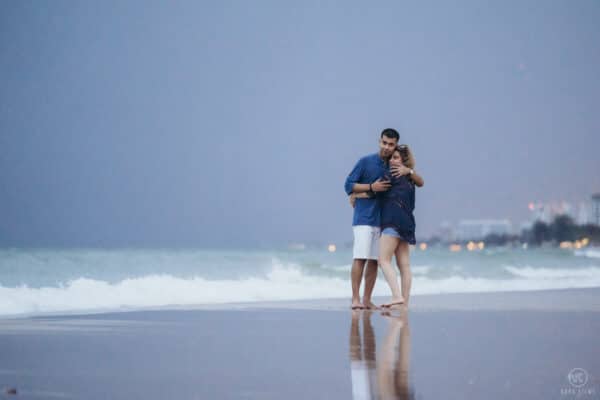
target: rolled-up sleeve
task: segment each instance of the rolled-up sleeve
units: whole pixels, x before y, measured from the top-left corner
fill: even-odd
[[[353,192],[353,187],[355,183],[360,183],[360,179],[362,175],[363,169],[363,164],[364,162],[362,158],[356,164],[346,179],[344,187],[348,196]]]

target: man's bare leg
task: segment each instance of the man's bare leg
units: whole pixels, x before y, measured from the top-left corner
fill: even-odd
[[[353,261],[351,273],[352,293],[352,302],[351,309],[360,309],[365,308],[360,301],[360,296],[359,292],[366,260],[364,259],[354,259]]]
[[[370,309],[377,309],[378,307],[371,301],[372,294],[377,277],[377,260],[368,260],[366,265],[365,282],[365,286],[363,300],[362,304],[365,308]]]

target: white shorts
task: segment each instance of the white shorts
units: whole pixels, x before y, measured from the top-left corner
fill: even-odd
[[[367,225],[357,225],[353,227],[354,240],[353,251],[353,259],[369,259],[378,260],[379,247],[380,229],[381,228]]]

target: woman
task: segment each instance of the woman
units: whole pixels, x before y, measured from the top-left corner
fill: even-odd
[[[410,253],[409,244],[415,244],[415,222],[413,214],[415,202],[415,186],[420,187],[424,185],[423,178],[414,172],[415,160],[407,145],[399,145],[394,152],[389,162],[389,170],[383,178],[390,181],[391,185],[390,190],[377,194],[381,201],[381,225],[382,233],[379,244],[379,264],[389,285],[392,292],[392,299],[382,307],[389,307],[402,304],[408,304],[412,279],[409,260]],[[394,255],[400,271],[402,286],[401,292],[399,287],[396,274],[391,264],[391,260]],[[351,195],[351,204],[356,198],[369,197],[368,193],[360,193]],[[395,171],[399,172],[403,176],[392,176]]]

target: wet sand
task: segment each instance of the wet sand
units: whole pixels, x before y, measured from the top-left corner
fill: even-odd
[[[600,399],[600,354],[598,344],[600,329],[600,288],[557,291],[421,296],[413,297],[410,312],[396,310],[387,315],[381,312],[350,312],[345,301],[332,300],[232,305],[190,310],[161,310],[74,316],[59,316],[0,320],[0,399],[74,398],[79,399],[372,399],[380,398],[449,399]],[[17,395],[4,393],[6,388],[16,388]]]

